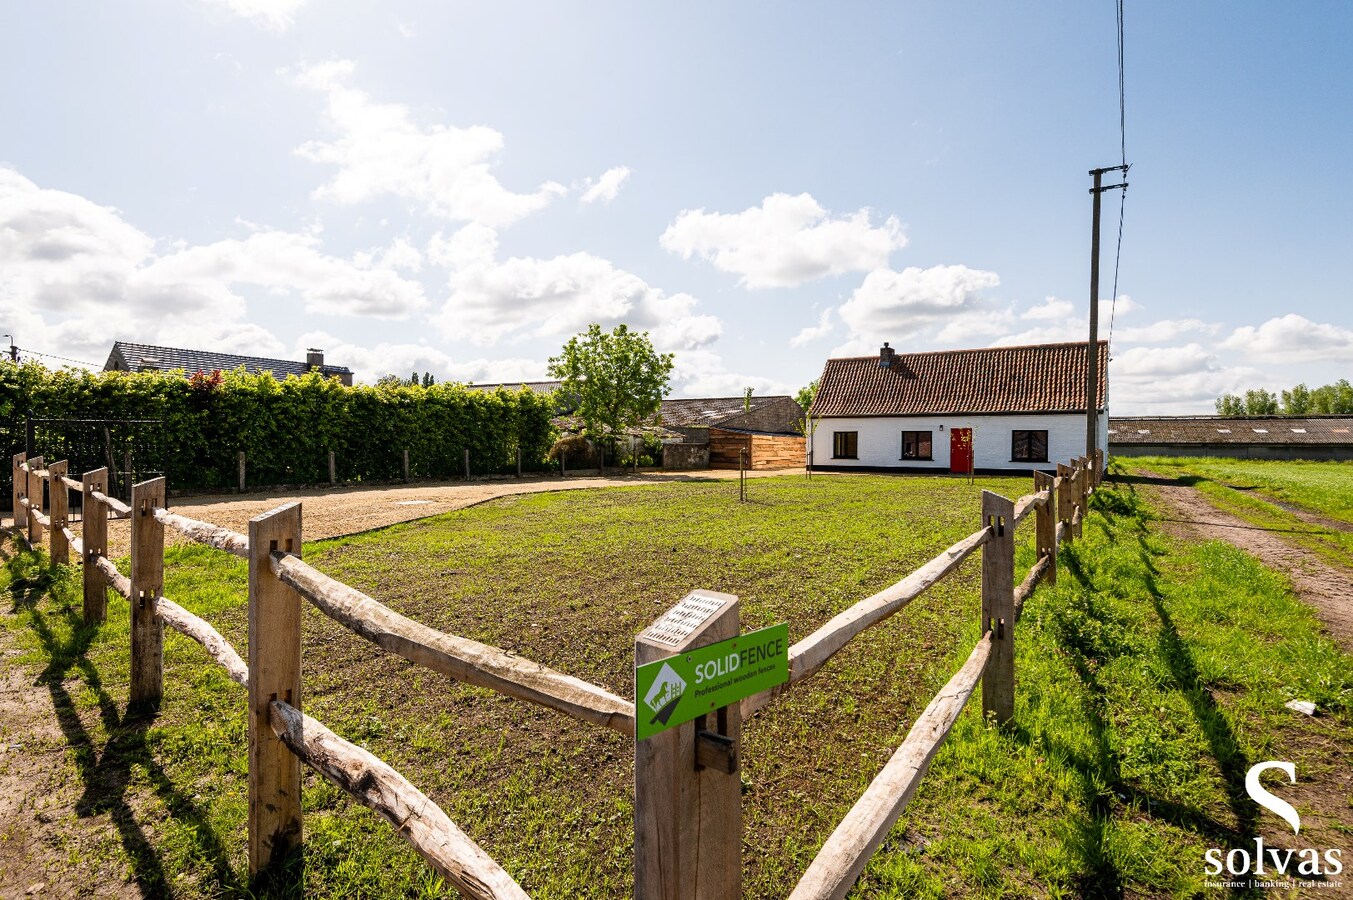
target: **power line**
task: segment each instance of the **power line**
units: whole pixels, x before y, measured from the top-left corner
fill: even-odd
[[[102,368],[97,364],[91,363],[86,361],[74,359],[34,350],[27,348],[17,348],[19,352],[37,356],[69,362],[95,369]]]
[[[1125,65],[1124,42],[1124,0],[1117,0],[1116,7],[1117,29],[1118,73],[1118,86],[1120,113],[1120,147],[1122,164],[1126,166],[1125,119]]]
[[[1125,79],[1124,0],[1117,0],[1116,5],[1117,44],[1118,58],[1118,85],[1120,116],[1120,152],[1125,175],[1128,168],[1126,161],[1125,116]],[[1127,187],[1125,183],[1120,192],[1120,212],[1111,303],[1111,315],[1108,339],[1111,353],[1117,300],[1126,194]]]
[[[1111,353],[1112,347],[1114,325],[1116,314],[1116,301],[1118,294],[1119,264],[1121,255],[1125,201],[1126,197],[1126,186],[1120,191],[1120,213],[1118,227],[1117,247],[1115,257],[1115,265],[1111,305],[1111,315],[1108,339]]]

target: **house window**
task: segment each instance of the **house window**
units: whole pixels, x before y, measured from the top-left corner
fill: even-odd
[[[846,432],[833,432],[833,458],[843,458],[854,459],[858,458],[858,432],[854,431]]]
[[[901,459],[929,460],[933,459],[932,452],[932,444],[931,431],[903,431],[901,435]]]
[[[1013,430],[1012,435],[1012,461],[1021,462],[1048,462],[1048,432],[1044,430]]]

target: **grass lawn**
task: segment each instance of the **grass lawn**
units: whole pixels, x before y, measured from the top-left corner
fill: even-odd
[[[1016,727],[991,728],[971,706],[856,893],[872,897],[1114,894],[1113,885],[1146,896],[1189,896],[1201,886],[1202,849],[1253,834],[1257,811],[1236,792],[1248,760],[1292,759],[1304,780],[1343,765],[1353,740],[1349,659],[1320,637],[1314,616],[1286,592],[1284,581],[1223,544],[1188,545],[1159,536],[1140,498],[1126,490],[1101,492],[1080,545],[1064,549],[1061,582],[1031,598],[1020,628]],[[696,483],[522,496],[305,549],[311,563],[431,626],[500,646],[630,696],[634,635],[689,589],[702,587],[739,594],[746,628],[787,620],[793,640],[976,528],[981,487],[1015,497],[1029,489],[1027,480],[863,477],[757,479],[743,505],[730,483]],[[308,713],[391,763],[431,796],[535,897],[628,897],[632,838],[632,747],[622,736],[426,672],[386,654],[306,609],[303,701]],[[166,633],[166,699],[155,721],[126,719],[127,604],[110,597],[108,623],[98,632],[78,627],[79,586],[68,570],[45,571],[34,555],[18,555],[6,567],[15,613],[0,621],[62,713],[65,753],[49,757],[65,767],[84,816],[108,815],[114,827],[62,849],[74,878],[107,860],[149,889],[181,897],[244,896],[244,694],[187,639]],[[975,559],[897,617],[857,640],[824,670],[748,723],[744,748],[745,884],[748,897],[782,897],[977,638],[978,566]],[[441,885],[385,823],[307,772],[303,889],[311,896],[411,897],[440,894]],[[207,618],[242,652],[245,644],[244,562],[189,546],[169,551],[165,595]],[[1300,720],[1281,706],[1294,696],[1319,702],[1323,716]],[[1018,575],[1032,560],[1032,527],[1021,529]],[[1350,796],[1341,796],[1342,824],[1315,825],[1348,836]]]
[[[1281,461],[1170,457],[1135,457],[1119,460],[1129,468],[1144,468],[1190,483],[1223,508],[1257,525],[1284,528],[1295,540],[1331,560],[1348,566],[1353,553],[1353,461],[1333,462]],[[1323,524],[1302,519],[1293,512],[1304,512],[1331,520]]]

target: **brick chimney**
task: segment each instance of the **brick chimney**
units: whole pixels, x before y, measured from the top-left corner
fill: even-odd
[[[888,342],[885,342],[880,350],[879,359],[879,366],[884,369],[891,368],[895,357],[895,352],[890,346]]]
[[[306,364],[308,369],[312,370],[322,370],[324,363],[324,351],[321,349],[311,348],[307,348],[307,355]]]

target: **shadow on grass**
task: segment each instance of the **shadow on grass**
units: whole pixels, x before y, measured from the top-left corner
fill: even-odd
[[[134,706],[121,715],[116,703],[104,688],[98,669],[84,656],[100,629],[84,625],[81,613],[53,595],[53,589],[64,576],[61,568],[44,569],[29,558],[18,554],[9,563],[13,578],[9,587],[14,611],[27,613],[28,626],[40,642],[48,663],[35,681],[49,691],[52,704],[84,789],[75,807],[80,818],[107,814],[117,830],[142,897],[165,897],[169,891],[162,857],[139,822],[127,795],[136,767],[142,771],[170,817],[182,823],[192,842],[192,855],[202,861],[206,884],[219,896],[250,896],[252,891],[231,869],[228,853],[200,808],[174,785],[147,745],[147,734],[159,710],[151,705]],[[72,679],[82,680],[96,700],[107,739],[100,748],[85,726],[66,682]],[[38,608],[40,599],[50,596],[54,609],[50,614]],[[69,632],[65,639],[58,632]]]

